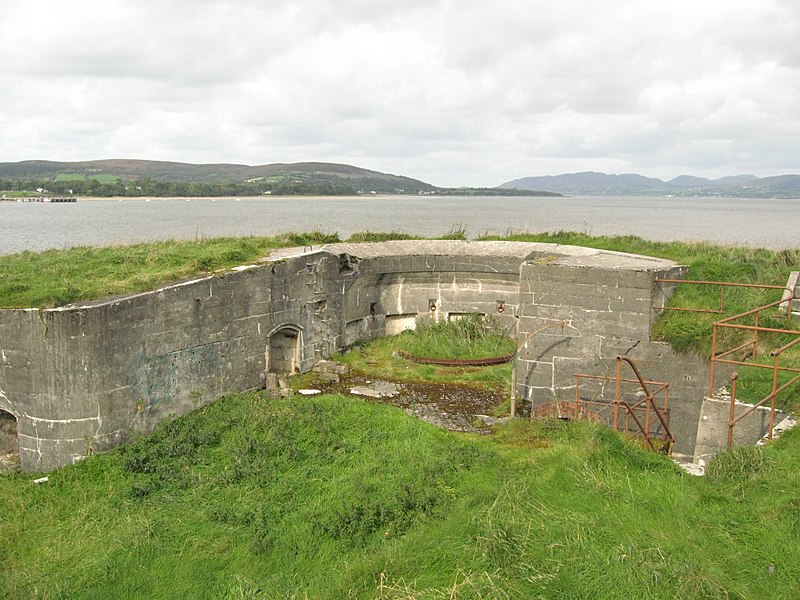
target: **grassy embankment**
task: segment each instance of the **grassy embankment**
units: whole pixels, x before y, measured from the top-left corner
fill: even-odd
[[[411,419],[397,409],[336,397],[275,401],[258,394],[233,395],[177,421],[162,423],[156,432],[125,447],[50,474],[50,482],[33,486],[30,475],[0,475],[0,595],[9,597],[430,598],[735,598],[796,597],[800,594],[800,519],[800,434],[793,431],[768,447],[743,449],[720,455],[709,467],[705,480],[686,476],[662,456],[645,453],[612,432],[587,422],[513,422],[490,440],[450,434]],[[758,251],[720,250],[748,254],[748,260],[780,271],[780,255]]]
[[[337,397],[276,401],[256,393],[231,396],[176,421],[161,423],[156,432],[121,448],[49,474],[50,482],[35,486],[30,475],[0,475],[0,596],[10,598],[632,598],[790,598],[800,596],[800,495],[800,432],[792,432],[770,447],[747,448],[718,457],[701,480],[682,473],[663,456],[642,451],[609,430],[586,422],[515,422],[490,439],[448,433],[407,417],[400,409]]]
[[[0,257],[0,308],[46,308],[122,294],[151,290],[160,285],[189,277],[256,261],[278,248],[340,242],[339,234],[313,231],[305,233],[287,233],[270,237],[206,238],[195,240],[175,240],[103,247],[81,247],[34,252],[24,252]],[[351,236],[348,241],[367,241],[363,238],[380,237],[387,239],[418,239],[408,235],[391,233],[381,234],[364,233]],[[436,239],[464,239],[464,231],[455,229]]]
[[[290,233],[273,237],[217,238],[181,241],[176,240],[104,247],[85,247],[39,252],[26,252],[0,257],[0,308],[51,307],[116,295],[151,290],[159,285],[196,275],[255,261],[277,248],[325,243],[339,240],[337,235],[313,232],[304,234]]]

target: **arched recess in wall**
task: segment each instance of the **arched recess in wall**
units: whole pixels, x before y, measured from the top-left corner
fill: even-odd
[[[303,340],[303,331],[301,327],[293,325],[284,325],[272,331],[269,337],[267,349],[267,369],[269,373],[288,374],[300,372]]]
[[[0,472],[17,468],[19,464],[18,420],[16,416],[8,411],[0,408]]]

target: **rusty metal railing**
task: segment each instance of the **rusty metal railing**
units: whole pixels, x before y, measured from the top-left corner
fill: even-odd
[[[665,310],[720,314],[725,314],[725,289],[730,287],[778,290],[782,292],[782,299],[713,322],[711,357],[708,396],[713,397],[715,385],[715,378],[718,364],[727,364],[772,370],[772,391],[739,416],[735,416],[736,392],[738,374],[734,373],[731,382],[731,403],[728,427],[728,448],[733,444],[733,430],[736,424],[766,403],[770,403],[770,416],[767,437],[771,439],[775,423],[776,401],[779,394],[800,380],[800,369],[780,364],[783,353],[800,343],[800,331],[788,328],[766,327],[760,324],[761,314],[770,309],[784,310],[781,305],[785,303],[786,319],[790,321],[792,317],[792,301],[795,291],[792,287],[777,285],[695,280],[667,279],[656,279],[656,283],[707,285],[720,286],[720,298],[718,309],[660,306],[657,310]],[[792,341],[770,351],[771,364],[757,362],[756,359],[765,336],[797,336]],[[739,332],[746,340],[731,348],[720,349],[722,330]],[[780,373],[794,374],[789,380],[779,385]],[[752,316],[752,323],[740,322]]]
[[[658,439],[665,443],[667,454],[671,454],[675,441],[668,424],[669,383],[644,380],[635,363],[629,358],[621,355],[616,357],[616,372],[614,376],[604,376],[576,373],[575,400],[575,419],[583,416],[582,407],[589,413],[593,413],[592,408],[612,408],[611,425],[615,431],[620,431],[620,413],[624,411],[624,432],[630,435],[641,436],[652,450],[659,450],[653,440]],[[611,381],[615,383],[614,399],[612,403],[581,398],[580,393],[581,380]],[[645,397],[634,403],[626,402],[622,396],[622,387],[624,383],[638,384]],[[635,375],[635,379],[622,377],[622,362],[628,363]],[[664,402],[660,408],[655,401],[655,396],[663,391]],[[655,424],[657,431],[652,431]],[[644,419],[642,424],[642,412]]]
[[[766,284],[759,284],[732,282],[697,280],[673,279],[666,279],[656,278],[655,283],[704,285],[711,286],[720,286],[720,292],[719,307],[716,309],[707,309],[688,307],[677,307],[663,306],[653,307],[657,310],[678,311],[717,314],[725,314],[725,289],[731,287],[740,288],[763,289],[770,289],[781,290],[784,294],[788,292],[790,296],[794,294],[794,290],[785,286]],[[791,302],[789,302],[787,308],[787,318],[791,318]]]
[[[755,411],[769,401],[771,403],[770,410],[770,423],[767,435],[767,439],[772,439],[775,424],[774,422],[776,398],[778,394],[800,380],[800,375],[797,375],[785,383],[780,386],[775,385],[777,380],[773,379],[773,391],[766,396],[759,402],[751,406],[744,412],[737,417],[735,414],[738,373],[734,372],[731,378],[731,392],[727,442],[727,449],[733,448],[733,433],[735,425],[740,421]]]
[[[713,397],[716,367],[717,363],[729,364],[771,370],[772,374],[772,391],[736,418],[735,413],[736,393],[738,374],[734,373],[731,382],[731,403],[728,430],[728,448],[732,447],[734,425],[769,401],[770,409],[769,427],[766,438],[771,439],[773,434],[776,405],[778,395],[800,380],[800,368],[781,365],[781,358],[786,351],[800,344],[800,331],[796,330],[758,326],[759,315],[762,311],[779,305],[781,300],[761,307],[715,322],[712,337],[712,350],[709,389],[709,397]],[[771,364],[755,362],[760,338],[758,334],[769,334],[781,336],[796,336],[794,339],[770,351],[769,355],[772,359]],[[752,334],[752,339],[722,352],[718,352],[718,328],[738,330]],[[750,360],[742,360],[731,357],[744,350],[748,350]],[[753,326],[734,322],[749,316],[753,317]],[[779,385],[779,376],[782,373],[794,374],[789,380]]]
[[[770,355],[775,359],[772,366],[751,361],[756,357],[761,334],[793,335],[800,336],[800,332],[796,330],[770,327],[759,326],[759,319],[762,312],[780,305],[783,301],[779,300],[715,322],[714,321],[712,334],[711,370],[709,388],[709,396],[713,395],[716,363],[722,363],[774,370],[773,380],[777,380],[777,371],[800,373],[800,369],[780,366],[780,355],[800,341],[799,337],[789,344],[771,351]],[[751,334],[753,338],[735,347],[718,353],[719,337],[719,329],[736,330]],[[729,357],[749,347],[750,361],[739,360]],[[753,324],[749,325],[735,322],[749,316],[753,316]]]

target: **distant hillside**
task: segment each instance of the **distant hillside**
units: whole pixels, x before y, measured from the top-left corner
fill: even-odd
[[[359,194],[413,194],[487,196],[559,196],[553,193],[505,188],[443,188],[408,177],[394,175],[343,164],[317,162],[279,163],[255,166],[236,164],[196,164],[162,161],[111,159],[79,162],[62,162],[34,160],[0,164],[0,190],[18,192],[45,188],[48,193],[88,196],[208,196],[282,194],[354,195]]]
[[[351,192],[410,193],[435,190],[435,186],[411,178],[387,174],[342,164],[318,163],[273,164],[254,166],[235,164],[195,164],[159,161],[112,159],[105,160],[74,162],[61,162],[32,160],[13,163],[0,163],[0,179],[13,180],[21,179],[70,182],[94,179],[105,183],[118,179],[120,183],[149,181],[164,184],[250,184],[266,191],[275,188],[277,193],[299,187],[311,191]]]
[[[549,176],[527,177],[506,182],[499,188],[530,189],[544,190],[566,194],[597,195],[665,195],[688,196],[722,196],[768,198],[800,198],[800,175],[783,175],[774,177],[758,178],[752,175],[736,175],[713,180],[705,178],[683,175],[666,182],[657,178],[650,178],[635,174],[616,175],[597,172],[583,172]]]

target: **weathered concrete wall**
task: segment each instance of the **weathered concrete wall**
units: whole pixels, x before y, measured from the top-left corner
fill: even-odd
[[[780,305],[780,309],[788,309],[791,302],[791,311],[796,314],[800,314],[800,272],[796,271],[791,271],[786,284],[786,288],[782,299],[783,301]]]
[[[263,387],[269,366],[282,365],[306,372],[320,359],[361,339],[385,335],[387,318],[431,314],[429,300],[435,300],[434,316],[473,311],[496,312],[501,305],[511,308],[505,319],[510,328],[516,323],[513,313],[518,293],[519,264],[532,253],[537,245],[441,243],[425,244],[335,245],[311,251],[289,249],[277,253],[261,264],[175,284],[148,293],[48,310],[13,310],[0,312],[0,408],[17,418],[20,462],[24,470],[48,470],[124,442],[133,432],[147,432],[166,416],[183,414],[229,392]]]
[[[0,407],[18,417],[20,462],[26,470],[50,469],[118,444],[135,431],[147,431],[167,415],[185,413],[231,391],[263,387],[269,351],[270,333],[288,325],[301,333],[299,370],[309,370],[317,360],[335,349],[340,338],[338,318],[327,318],[328,313],[341,314],[341,297],[333,291],[338,275],[336,261],[328,254],[316,256],[310,267],[305,258],[288,259],[169,286],[156,291],[113,300],[42,311],[4,311],[0,320],[3,359],[0,371]]]
[[[693,462],[708,461],[718,452],[727,448],[728,425],[730,417],[730,399],[705,398],[701,406],[699,418],[696,444],[694,450]],[[768,433],[770,428],[770,408],[762,405],[736,423],[733,432],[733,445],[738,447],[744,445],[754,445]],[[751,409],[753,405],[736,402],[734,409],[734,418],[738,418]],[[787,416],[781,411],[776,411],[774,417],[774,425],[779,423]]]
[[[575,373],[613,377],[616,371],[616,355],[623,355],[635,360],[644,379],[669,383],[669,418],[671,431],[679,431],[674,450],[677,457],[690,460],[693,454],[702,397],[709,378],[709,361],[698,356],[675,353],[667,344],[650,341],[651,327],[657,317],[657,307],[663,306],[672,289],[654,280],[682,278],[684,269],[670,262],[646,257],[607,253],[598,255],[561,257],[550,261],[531,262],[522,266],[520,283],[519,358],[517,362],[515,385],[518,397],[534,405],[555,401],[575,401]],[[595,389],[596,399],[609,401],[613,397],[614,385]],[[633,374],[626,365],[623,377],[634,378]],[[566,327],[553,326],[560,322],[566,322]]]
[[[264,387],[269,369],[307,371],[321,359],[356,342],[398,331],[422,315],[437,320],[475,311],[489,315],[517,336],[521,347],[516,372],[516,390],[520,397],[535,404],[571,395],[575,372],[609,373],[616,354],[626,354],[639,361],[646,378],[670,381],[671,420],[688,433],[677,450],[690,454],[702,396],[696,392],[707,384],[707,362],[697,357],[677,356],[666,346],[649,340],[656,309],[672,291],[655,284],[654,278],[680,275],[681,270],[669,261],[583,248],[508,242],[409,241],[372,244],[336,244],[310,249],[287,249],[276,252],[259,264],[176,284],[148,293],[48,310],[0,310],[0,409],[16,416],[22,469],[48,470],[121,443],[134,432],[146,432],[167,415],[181,415],[228,392]],[[563,319],[569,324],[565,329],[538,329]]]

